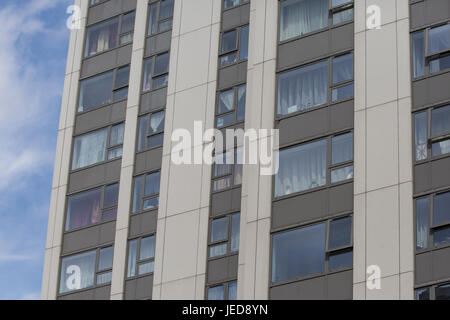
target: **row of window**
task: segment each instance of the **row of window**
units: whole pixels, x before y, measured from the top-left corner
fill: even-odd
[[[450,300],[450,284],[441,284],[443,285],[428,286],[430,287],[421,288],[416,290],[415,293],[416,300]]]
[[[207,300],[237,300],[237,281],[233,281],[210,287],[207,290]]]
[[[224,0],[223,3],[224,9],[227,9],[238,6],[239,5],[244,4],[249,2],[249,0]]]
[[[240,228],[240,213],[235,213],[229,215],[211,220],[210,225],[209,248],[208,250],[210,258],[213,258],[225,255],[230,253],[234,253],[238,252],[239,248]]]

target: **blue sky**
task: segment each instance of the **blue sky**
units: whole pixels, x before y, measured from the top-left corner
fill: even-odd
[[[69,31],[66,27],[66,22],[69,17],[65,10],[74,0],[0,0],[0,21],[2,21],[2,30],[0,37],[0,224],[0,299],[38,299],[40,294],[41,281],[46,234],[56,138],[69,37]]]

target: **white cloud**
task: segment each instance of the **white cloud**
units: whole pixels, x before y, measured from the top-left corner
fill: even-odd
[[[20,299],[21,300],[40,300],[40,293],[38,292],[29,292],[31,293],[27,293],[23,295]]]

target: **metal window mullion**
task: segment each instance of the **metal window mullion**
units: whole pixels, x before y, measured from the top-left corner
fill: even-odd
[[[97,276],[99,265],[100,248],[97,248],[96,251],[96,259],[95,263],[94,278],[94,286],[97,286]]]
[[[434,204],[433,206],[434,200],[434,195],[431,195],[427,196],[428,201],[429,219],[428,236],[430,243],[428,244],[428,248],[433,248],[434,246],[434,231],[432,227],[434,218],[433,216]]]
[[[156,7],[157,7],[156,12],[156,33],[159,33],[160,31],[159,25],[160,23],[160,13],[161,1],[158,1]]]
[[[325,262],[324,260],[325,268],[325,272],[328,273],[330,268],[329,267],[329,258],[330,254],[329,249],[329,240],[330,228],[330,224],[331,220],[330,219],[325,222],[326,223],[326,227],[325,242],[326,240],[325,247]]]

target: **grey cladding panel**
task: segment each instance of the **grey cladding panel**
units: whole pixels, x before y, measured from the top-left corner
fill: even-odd
[[[146,93],[142,94],[141,99],[140,108],[140,112],[143,113],[151,111],[162,108],[166,106],[167,92],[167,87],[165,87],[160,89]]]
[[[81,114],[76,117],[75,132],[75,136],[97,128],[101,128],[120,121],[125,120],[126,110],[127,101],[122,101],[117,103],[103,107]]]
[[[114,49],[83,60],[82,64],[81,73],[81,78],[85,78],[122,66],[127,65],[131,63],[132,44],[130,44],[125,46]]]
[[[327,299],[332,300],[353,300],[353,271],[351,270],[349,271],[341,272],[328,275],[327,280]]]
[[[147,38],[146,41],[145,53],[145,57],[148,57],[160,52],[168,51],[170,49],[171,45],[171,40],[172,30],[169,30],[169,31],[152,36]]]
[[[108,284],[108,286],[104,286],[80,292],[66,295],[59,297],[58,300],[110,300],[110,294],[111,288]]]
[[[76,231],[68,233],[63,236],[63,243],[62,254],[69,254],[72,252],[88,249],[108,244],[114,241],[115,235],[115,220],[104,224],[89,227]]]
[[[156,232],[157,222],[157,217],[158,211],[154,210],[152,211],[134,215],[132,215],[130,219],[129,234],[130,237],[138,237],[136,236],[151,234]]]
[[[135,173],[136,174],[144,173],[149,171],[153,171],[161,168],[162,160],[162,147],[154,149],[148,151],[136,154],[136,158]]]
[[[422,164],[414,166],[414,191],[416,194],[419,193],[429,191],[450,185],[450,157],[441,159],[432,161],[432,162]]]
[[[415,109],[428,105],[446,101],[450,99],[450,92],[449,88],[450,78],[450,71],[445,73],[441,74],[413,82],[413,109]]]
[[[236,279],[237,275],[238,265],[238,255],[230,256],[218,259],[212,260],[208,262],[208,273],[207,271],[208,277],[207,282],[210,284],[225,281]]]
[[[126,280],[125,285],[125,300],[133,300],[152,299],[153,275],[148,276],[142,277],[136,279],[130,280]]]
[[[89,8],[88,17],[88,25],[92,24],[108,19],[117,15],[123,13],[134,10],[136,7],[136,0],[110,0],[95,6]]]
[[[271,288],[269,292],[269,299],[274,300],[326,300],[326,287],[327,285],[325,276],[322,277],[319,277],[302,281],[287,284]]]
[[[411,28],[415,29],[418,28],[427,26],[450,18],[450,2],[447,0],[426,0],[412,4],[411,5]]]
[[[90,168],[74,172],[69,175],[69,183],[68,192],[71,193],[90,188],[118,181],[120,179],[121,159],[118,159],[113,161],[91,167]]]
[[[450,247],[440,249],[424,253],[417,254],[415,261],[415,270],[416,284],[421,285],[419,284],[450,278],[450,268],[448,267],[450,264]]]
[[[225,191],[218,193],[213,194],[211,197],[211,216],[213,217],[225,213],[236,211],[236,212],[240,211],[241,205],[241,188],[234,189]]]
[[[236,85],[240,83],[246,82],[247,74],[247,62],[245,61],[240,63],[229,66],[218,70],[218,89],[221,90]]]
[[[249,23],[250,15],[250,4],[245,4],[247,5],[239,6],[238,7],[228,10],[224,11],[222,17],[222,30],[226,31],[234,27],[235,27]]]

